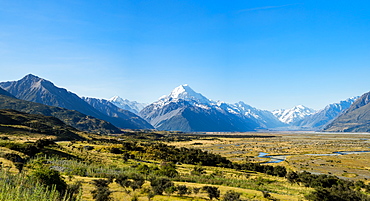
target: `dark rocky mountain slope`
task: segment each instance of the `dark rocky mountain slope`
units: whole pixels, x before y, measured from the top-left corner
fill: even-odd
[[[107,100],[93,98],[83,97],[83,99],[97,110],[111,117],[118,118],[125,120],[125,122],[127,122],[126,128],[135,128],[150,129],[154,129],[154,127],[137,115],[127,110],[121,109],[111,102]]]
[[[325,131],[338,132],[370,132],[370,92],[363,94],[360,98],[359,98],[343,113],[339,116],[332,122],[326,126],[323,130]]]
[[[115,117],[111,117],[97,110],[85,101],[75,94],[66,90],[66,89],[57,87],[51,82],[44,79],[31,74],[29,74],[20,80],[16,81],[1,82],[0,86],[14,96],[19,99],[40,103],[46,105],[60,107],[65,108],[71,110],[75,110],[87,115],[110,122],[117,127],[122,128],[136,129],[145,128],[145,126],[139,125],[132,125],[131,120],[126,120],[121,118]]]
[[[58,107],[49,106],[41,104],[23,100],[17,99],[16,98],[0,94],[0,109],[10,109],[32,114],[39,114],[47,116],[52,116],[58,118],[66,124],[73,127],[83,131],[99,134],[115,134],[122,133],[122,131],[110,123],[103,120],[98,119],[94,117],[86,115],[74,110],[69,110],[64,108]]]

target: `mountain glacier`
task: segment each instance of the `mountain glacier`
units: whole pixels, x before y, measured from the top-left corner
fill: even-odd
[[[274,110],[272,113],[282,122],[288,124],[293,124],[298,121],[309,115],[314,114],[316,111],[310,108],[306,107],[302,105],[298,105],[290,109],[286,109]]]
[[[258,129],[265,129],[270,126],[280,126],[284,123],[279,122],[270,112],[254,108],[242,102],[231,104],[219,101],[212,101],[201,94],[196,92],[187,85],[181,85],[175,88],[169,95],[161,97],[160,99],[144,108],[139,114],[142,117],[152,124],[156,129],[163,130],[197,131],[227,131],[231,132],[238,131],[250,131]]]

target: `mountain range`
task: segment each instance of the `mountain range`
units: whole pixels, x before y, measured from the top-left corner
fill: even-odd
[[[293,124],[301,120],[310,115],[315,113],[316,111],[310,108],[306,107],[302,105],[299,105],[289,109],[284,110],[286,109],[275,110],[272,112],[280,121],[285,123],[288,124]]]
[[[20,111],[25,113],[34,114],[39,114],[47,116],[52,116],[58,118],[66,124],[73,127],[83,131],[99,134],[115,134],[122,133],[122,131],[110,123],[103,120],[98,119],[91,116],[86,115],[74,110],[69,110],[64,108],[58,107],[49,106],[42,104],[18,99],[8,93],[4,90],[0,88],[0,109],[10,109]]]
[[[196,92],[187,85],[181,85],[173,90],[168,96],[163,96],[157,101],[149,105],[138,114],[154,126],[157,130],[176,130],[188,132],[200,131],[209,132],[223,131],[232,132],[236,132],[251,131],[259,129],[265,129],[269,126],[280,126],[284,123],[279,122],[270,112],[256,109],[242,102],[235,104],[228,104],[220,101],[216,102],[211,100]]]
[[[154,128],[144,120],[131,112],[125,110],[121,110],[116,106],[112,104],[106,107],[111,109],[109,110],[101,110],[101,104],[94,103],[90,104],[77,95],[62,88],[56,87],[53,83],[49,81],[31,74],[29,74],[20,80],[16,81],[1,82],[0,86],[15,97],[24,100],[39,103],[46,105],[65,108],[71,110],[75,110],[87,115],[109,122],[120,128],[136,129],[147,128]],[[111,113],[114,109],[115,113]],[[95,105],[98,108],[94,108]]]
[[[93,98],[83,97],[82,99],[92,106],[94,108],[100,112],[111,117],[126,120],[122,122],[125,124],[120,127],[122,128],[149,129],[153,129],[153,127],[147,122],[135,114],[127,110],[122,109],[117,106],[111,102],[107,100],[103,99],[99,99]]]
[[[364,94],[353,102],[348,109],[341,114],[324,128],[323,130],[333,132],[370,132],[370,92]]]
[[[304,118],[300,120],[295,122],[294,125],[295,126],[299,127],[304,130],[321,130],[330,123],[336,118],[350,107],[359,97],[352,97],[340,102],[327,105],[325,108],[305,117]]]
[[[238,132],[262,130],[297,130],[354,131],[363,131],[367,129],[366,123],[367,112],[370,108],[366,94],[359,98],[355,97],[328,105],[324,109],[317,111],[301,105],[296,106],[291,109],[270,111],[257,109],[241,101],[233,104],[208,99],[200,93],[195,92],[189,85],[181,85],[177,87],[168,95],[162,97],[157,101],[150,104],[145,104],[132,101],[115,96],[108,100],[88,97],[81,97],[63,88],[58,87],[48,80],[30,74],[17,81],[0,82],[0,109],[12,109],[34,114],[42,114],[59,118],[65,123],[80,130],[104,134],[109,133],[121,133],[120,129],[144,129],[173,130],[187,132]]]

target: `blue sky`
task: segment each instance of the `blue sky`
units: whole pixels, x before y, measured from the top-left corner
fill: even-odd
[[[170,92],[174,88],[182,84],[188,84],[196,91],[211,99],[231,102],[243,101],[257,108],[270,110],[282,108],[286,109],[301,104],[316,109],[322,109],[325,105],[370,91],[370,1],[316,1],[242,0],[238,1],[152,0],[143,1],[137,0],[102,1],[94,0],[75,1],[69,0],[58,1],[48,0],[20,1],[0,0],[0,81],[17,80],[29,73],[45,78],[82,96],[109,98],[116,95],[132,100],[149,103]]]

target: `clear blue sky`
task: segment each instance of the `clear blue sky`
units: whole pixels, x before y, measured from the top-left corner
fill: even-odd
[[[270,110],[291,107],[301,104],[318,110],[328,104],[370,91],[370,1],[325,0],[321,1],[237,0],[233,1],[205,0],[125,0],[109,1],[95,0],[71,1],[38,0],[28,1],[0,0],[0,81],[17,80],[29,73],[45,78],[82,96],[109,98],[116,95],[132,100],[149,103],[168,93],[180,84],[188,84],[196,91],[211,99],[231,102],[243,101],[257,108]]]

